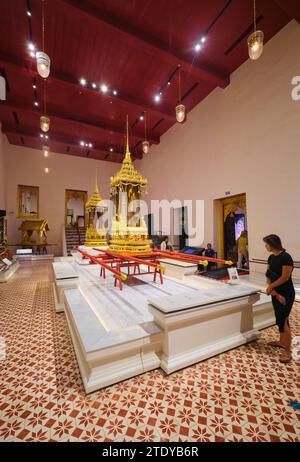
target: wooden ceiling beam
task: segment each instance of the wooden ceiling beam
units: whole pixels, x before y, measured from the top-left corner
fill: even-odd
[[[290,17],[295,19],[299,24],[300,22],[300,7],[299,0],[273,0],[281,10],[285,12]]]
[[[89,2],[88,0],[62,0],[67,4],[74,8],[80,12],[89,16],[109,26],[113,29],[123,34],[132,38],[145,51],[155,55],[155,57],[169,63],[175,68],[180,63],[183,71],[194,76],[196,80],[204,81],[214,87],[219,87],[224,88],[230,84],[230,76],[219,70],[214,69],[213,67],[205,63],[195,64],[192,65],[192,58],[177,50],[172,49],[166,44],[142,30],[112,15],[98,6]]]
[[[104,157],[115,157],[117,162],[122,162],[124,156],[124,152],[111,152],[106,150],[104,144],[98,143],[91,148],[81,148],[78,144],[73,141],[71,137],[61,134],[57,134],[49,133],[49,139],[45,140],[38,135],[29,127],[20,127],[13,124],[6,122],[2,122],[2,132],[8,135],[12,135],[19,136],[25,138],[29,138],[35,141],[39,141],[41,144],[41,150],[43,145],[49,145],[51,148],[51,142],[61,144],[75,148],[78,150],[86,151],[90,150],[90,155],[87,157],[93,158],[92,153],[101,153]],[[132,154],[132,159],[141,158],[141,154],[139,153],[136,155]],[[69,154],[77,155],[73,152]],[[65,155],[69,153],[64,151]]]
[[[124,135],[124,127],[113,125],[109,122],[101,120],[100,122],[94,120],[84,119],[73,114],[62,113],[62,112],[56,110],[52,110],[51,106],[47,105],[47,116],[62,120],[66,122],[73,122],[94,129],[99,129],[119,134]],[[28,112],[39,116],[44,115],[43,111],[38,107],[29,106],[28,104],[15,101],[8,100],[1,102],[1,106],[6,107],[12,110]],[[130,138],[135,141],[139,141],[144,139],[144,132],[140,130],[133,129],[130,134]],[[154,136],[149,134],[148,139],[151,144],[159,144],[160,140],[159,136]]]
[[[174,111],[170,111],[149,102],[133,96],[125,94],[120,90],[116,95],[106,95],[101,93],[101,92],[88,87],[80,85],[79,80],[69,75],[64,74],[56,70],[51,65],[51,73],[49,77],[49,80],[57,82],[64,85],[79,88],[83,91],[92,94],[97,97],[106,98],[110,98],[114,100],[118,100],[124,102],[137,108],[137,112],[142,112],[146,110],[150,112],[154,115],[160,118],[162,117],[175,122],[175,115]],[[35,63],[32,62],[32,60],[10,55],[0,50],[0,62],[4,65],[12,65],[18,67],[20,70],[29,72],[34,77],[38,76]]]

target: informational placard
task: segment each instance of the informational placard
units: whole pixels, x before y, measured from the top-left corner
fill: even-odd
[[[8,260],[10,259],[5,258],[1,260],[3,261],[2,262],[6,264],[7,266],[11,266],[12,265],[12,261]]]
[[[239,276],[238,273],[237,268],[227,268],[228,273],[229,277],[229,279],[228,283],[231,284],[239,284],[240,282]]]

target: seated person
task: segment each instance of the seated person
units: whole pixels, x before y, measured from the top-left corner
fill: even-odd
[[[202,253],[202,257],[203,256],[210,258],[215,258],[215,254],[216,254],[215,250],[212,248],[212,244],[211,243],[207,243],[207,247],[205,249]],[[208,270],[215,266],[215,262],[212,262],[208,261],[208,264],[206,268]],[[199,264],[198,267],[198,271],[203,271],[204,269],[204,267],[203,266]]]
[[[173,247],[171,243],[170,244],[169,239],[167,235],[161,243],[160,248],[163,251],[173,251]]]
[[[215,252],[212,248],[212,247],[211,243],[208,243],[207,246],[203,252],[202,255],[210,258],[214,258],[215,256]]]

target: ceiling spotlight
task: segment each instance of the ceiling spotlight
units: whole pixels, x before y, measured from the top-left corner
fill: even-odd
[[[110,151],[111,152],[115,151],[114,150],[111,146]]]
[[[40,134],[40,137],[43,138],[44,138],[44,134]]]
[[[206,42],[206,38],[204,35],[201,39],[201,42],[204,43]]]
[[[168,83],[169,87],[171,85],[171,81],[168,81],[167,85]]]
[[[84,141],[80,141],[80,146],[84,147],[85,144]]]
[[[80,80],[80,84],[83,86],[85,86],[87,82],[86,83],[86,79],[82,78]]]
[[[117,95],[117,91],[115,89],[113,92],[113,95],[117,96],[115,95]]]
[[[49,138],[48,135],[45,135],[45,138],[48,139]]]
[[[96,88],[96,84],[94,83],[92,83],[92,87],[95,89]]]
[[[201,49],[201,45],[202,44],[198,43],[195,45],[195,49],[196,51],[200,51]]]
[[[35,100],[34,104],[36,107],[40,104],[36,101]]]
[[[92,148],[93,146],[90,142],[88,145],[89,148]]]
[[[35,51],[35,46],[31,41],[28,45],[28,49],[31,51]]]
[[[101,90],[104,94],[105,93],[109,90],[108,89],[107,85],[103,84],[101,86]]]
[[[144,116],[142,114],[140,117],[141,122],[142,121],[144,120]]]
[[[159,102],[160,100],[160,96],[158,93],[157,96],[156,94],[154,98],[156,102]]]
[[[28,9],[27,14],[27,16],[31,17],[31,13]]]
[[[37,87],[34,83],[33,88],[34,89],[38,88]]]

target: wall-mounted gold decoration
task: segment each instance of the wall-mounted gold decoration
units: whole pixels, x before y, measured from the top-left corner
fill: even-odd
[[[35,186],[18,185],[18,212],[17,216],[20,218],[39,218],[39,187]]]

